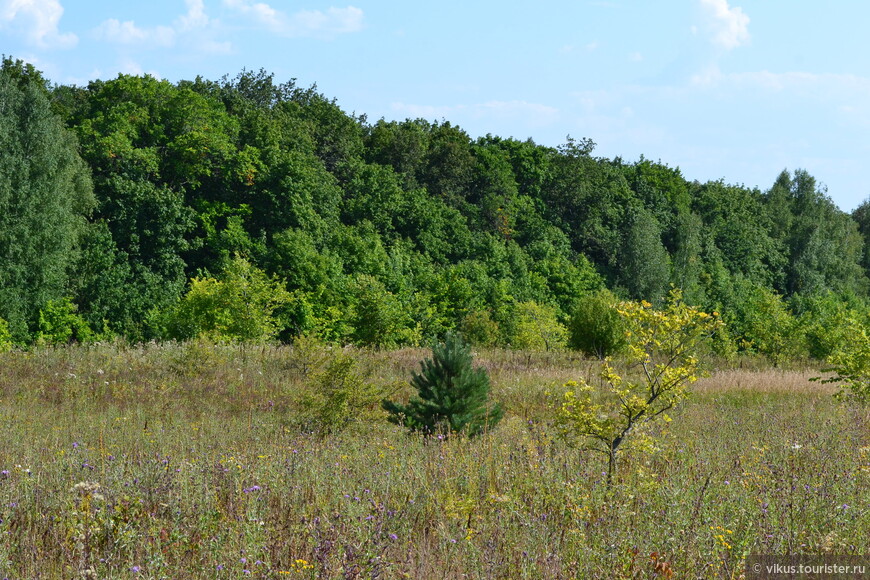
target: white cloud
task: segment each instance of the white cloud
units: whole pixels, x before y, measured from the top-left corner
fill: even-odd
[[[94,31],[95,38],[114,44],[142,49],[167,48],[181,44],[194,47],[196,51],[208,54],[225,54],[232,51],[231,43],[212,40],[213,33],[219,29],[219,22],[210,18],[206,13],[203,0],[185,0],[187,11],[175,19],[171,25],[161,25],[145,28],[137,26],[134,21],[120,21],[116,19],[105,20]]]
[[[208,27],[210,20],[206,14],[203,0],[184,0],[189,10],[186,14],[179,17],[176,22],[176,28],[180,31],[187,31],[195,29]]]
[[[10,28],[24,35],[29,43],[40,48],[60,48],[65,49],[74,47],[78,41],[78,37],[72,33],[62,33],[57,29],[64,10],[59,0],[0,0],[0,28]]]
[[[331,7],[325,12],[317,10],[305,10],[289,15],[275,9],[268,4],[249,0],[224,0],[224,5],[249,18],[259,25],[276,34],[288,37],[332,37],[336,35],[354,32],[361,30],[363,25],[363,11],[353,6],[342,8]]]
[[[129,45],[139,45],[150,48],[167,47],[174,45],[176,33],[173,28],[165,26],[159,26],[151,28],[138,28],[133,21],[121,22],[115,19],[108,19],[99,25],[95,31],[97,38],[114,44]]]
[[[748,72],[724,73],[716,66],[711,66],[692,77],[690,86],[703,89],[712,88],[719,90],[746,90],[756,93],[760,91],[775,92],[788,92],[793,95],[812,96],[832,100],[853,98],[861,102],[866,101],[866,95],[870,93],[870,78],[847,74],[823,73],[811,73],[798,71],[778,73],[765,70]]]
[[[708,30],[711,35],[711,42],[715,45],[728,50],[747,44],[751,38],[748,29],[750,20],[740,7],[730,7],[727,0],[700,0],[701,7],[706,17]]]
[[[136,62],[128,58],[126,58],[121,60],[119,67],[119,72],[129,75],[136,76],[140,76],[144,75],[144,70],[139,63]]]

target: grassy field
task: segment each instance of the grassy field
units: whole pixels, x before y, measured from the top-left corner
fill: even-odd
[[[658,437],[659,447],[653,454],[627,453],[613,487],[605,487],[600,458],[581,454],[553,436],[553,396],[565,381],[594,373],[595,364],[570,355],[482,351],[476,360],[491,371],[494,397],[504,404],[507,416],[492,432],[474,440],[415,437],[386,422],[376,409],[356,409],[339,416],[331,433],[308,433],[324,391],[322,368],[338,356],[349,357],[357,377],[369,377],[373,393],[410,394],[402,384],[428,351],[405,350],[393,352],[325,351],[316,347],[214,347],[197,342],[181,345],[77,347],[0,355],[0,578],[664,578],[740,578],[747,554],[870,554],[870,413],[833,400],[833,388],[808,381],[814,370],[714,370]]]

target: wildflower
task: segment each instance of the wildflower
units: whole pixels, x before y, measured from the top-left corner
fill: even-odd
[[[76,449],[79,447],[79,443],[77,442],[73,442],[72,445],[73,448]]]
[[[132,567],[131,568],[130,570],[135,573],[139,573],[141,569],[140,566],[136,565]]]
[[[398,536],[396,534],[392,533],[390,535],[389,533],[389,538],[394,541],[398,540]]]

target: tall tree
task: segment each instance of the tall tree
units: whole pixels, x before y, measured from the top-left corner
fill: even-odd
[[[866,292],[867,280],[861,267],[863,255],[863,241],[856,223],[836,206],[825,191],[807,171],[798,169],[792,174],[784,170],[765,197],[774,226],[773,230],[787,249],[788,263],[786,270],[786,291],[787,295],[822,293],[829,290],[837,292]]]
[[[45,83],[37,72],[27,65],[6,58],[0,70],[0,169],[0,298],[0,317],[6,318],[14,339],[23,341],[36,322],[41,307],[52,300],[60,300],[68,291],[68,269],[74,261],[80,234],[86,225],[85,216],[93,207],[92,187],[87,167],[78,155],[76,140],[52,111]]]
[[[637,208],[630,213],[622,246],[619,276],[619,283],[626,288],[632,298],[656,302],[663,298],[667,290],[670,274],[670,256],[662,243],[661,228],[654,216],[643,208]]]

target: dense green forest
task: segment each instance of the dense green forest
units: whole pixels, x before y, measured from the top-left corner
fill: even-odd
[[[0,75],[0,311],[5,344],[29,345],[123,338],[130,341],[186,339],[202,335],[217,340],[290,340],[302,334],[333,342],[385,347],[426,343],[454,328],[474,343],[539,350],[582,345],[592,306],[626,298],[660,303],[672,287],[681,288],[686,302],[720,314],[727,327],[715,344],[721,354],[758,353],[778,362],[796,356],[826,357],[836,346],[841,321],[863,315],[870,290],[870,203],[849,214],[839,210],[813,176],[801,169],[784,170],[765,192],[721,181],[693,182],[662,161],[597,158],[592,139],[570,139],[557,148],[491,135],[476,139],[448,121],[374,121],[342,110],[336,100],[290,81],[280,85],[269,73],[248,71],[216,81],[200,78],[175,84],[147,76],[124,76],[82,87],[53,85],[31,66],[5,57]]]

